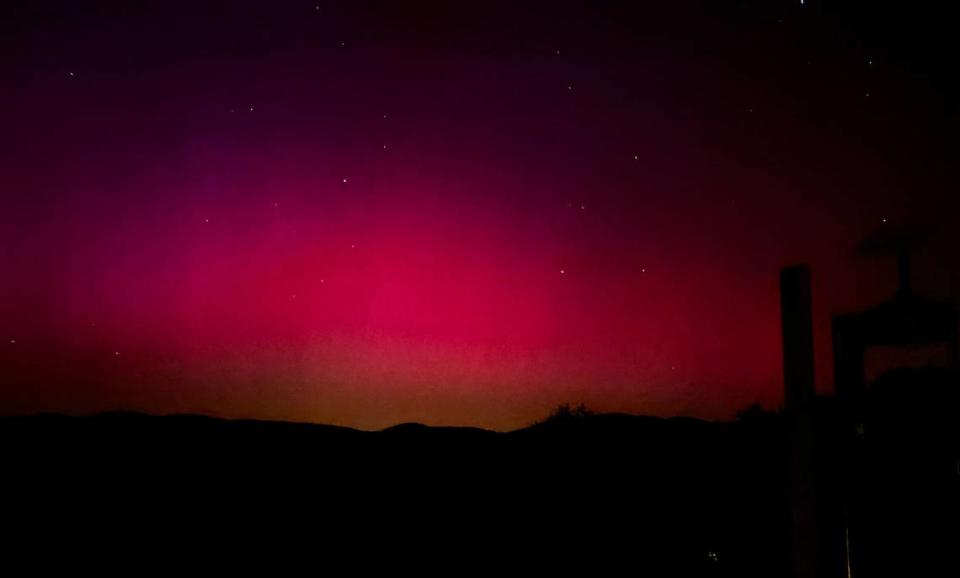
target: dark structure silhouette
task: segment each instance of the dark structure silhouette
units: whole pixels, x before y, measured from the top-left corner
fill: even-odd
[[[911,255],[925,239],[922,233],[910,230],[877,232],[860,244],[859,251],[864,254],[896,255],[899,286],[892,299],[864,311],[833,316],[832,327],[835,368],[835,387],[838,398],[846,405],[855,405],[865,386],[864,354],[868,348],[875,346],[906,347],[939,343],[947,346],[949,366],[956,367],[958,358],[958,312],[954,305],[921,297],[911,287]]]
[[[911,575],[922,567],[952,565],[945,558],[948,549],[936,544],[945,534],[930,534],[937,518],[949,520],[956,513],[957,479],[947,468],[960,461],[960,433],[958,361],[958,314],[956,306],[922,297],[910,288],[910,254],[917,244],[917,235],[884,233],[868,239],[860,248],[867,253],[896,254],[900,286],[890,300],[861,312],[838,314],[832,320],[835,371],[835,398],[818,400],[814,395],[813,345],[809,270],[803,265],[781,270],[781,300],[784,376],[784,415],[787,428],[792,576],[798,577],[856,578]],[[868,386],[864,355],[871,347],[906,348],[939,344],[946,347],[946,368],[891,369]]]
[[[810,275],[809,268],[805,265],[798,265],[783,269],[780,276],[781,298],[781,315],[783,344],[784,406],[787,411],[795,411],[809,406],[814,397],[814,362]]]
[[[905,347],[941,343],[946,345],[951,366],[956,366],[958,350],[957,311],[953,305],[924,298],[911,291],[907,285],[902,285],[895,296],[889,300],[863,312],[835,316],[832,325],[834,348],[836,394],[844,404],[856,404],[865,386],[864,354],[870,346],[884,346]]]
[[[815,446],[812,404],[814,397],[814,364],[810,270],[805,264],[782,269],[780,276],[782,340],[783,345],[784,402],[785,416],[788,422],[789,488],[791,499],[791,555],[793,574],[796,578],[812,578],[819,575],[818,562],[820,558],[818,543],[821,535],[817,526],[815,481],[813,477],[813,461]]]
[[[843,505],[845,566],[842,570],[854,577],[875,575],[880,565],[870,557],[880,558],[876,540],[869,539],[871,510],[881,505],[869,498],[865,486],[871,483],[864,473],[871,464],[865,464],[863,436],[866,432],[865,420],[875,395],[868,395],[865,373],[865,355],[870,347],[906,348],[939,344],[947,348],[946,362],[948,367],[956,368],[958,356],[958,312],[954,305],[922,297],[911,288],[911,255],[922,239],[918,234],[907,232],[881,232],[867,239],[860,247],[862,253],[892,254],[896,256],[899,286],[892,298],[862,312],[835,315],[832,324],[835,371],[835,390],[841,418],[838,446],[844,452],[841,467],[838,472]],[[919,383],[901,383],[901,387],[921,387],[923,380]],[[914,451],[921,454],[926,448],[918,447]]]

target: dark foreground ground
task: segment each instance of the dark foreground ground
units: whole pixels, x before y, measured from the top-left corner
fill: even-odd
[[[789,419],[759,412],[731,423],[607,414],[556,419],[511,433],[406,424],[375,433],[320,425],[118,413],[87,417],[42,416],[0,418],[3,460],[5,551],[40,546],[55,558],[77,549],[87,558],[137,552],[156,562],[188,551],[219,552],[232,563],[269,551],[276,561],[305,557],[320,567],[346,562],[353,573],[404,567],[449,574],[579,571],[586,575],[695,576],[787,576],[790,568],[788,455]],[[856,540],[869,555],[868,576],[899,575],[917,560],[956,567],[959,447],[956,395],[946,394],[943,403],[909,403],[880,387],[853,460],[841,459],[831,437],[831,409],[818,413],[820,449],[815,467],[822,480],[830,480],[839,463],[856,463],[857,507]],[[829,508],[832,491],[822,491],[819,508]]]

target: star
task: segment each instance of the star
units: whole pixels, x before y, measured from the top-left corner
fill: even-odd
[[[342,181],[342,183],[347,183],[348,181],[348,179],[347,178],[343,178]]]
[[[634,160],[638,160],[639,158],[639,156],[638,155],[634,155],[633,158]]]
[[[886,219],[885,217],[881,219],[882,223],[887,223],[887,217]]]
[[[16,340],[14,339],[10,339],[10,343],[13,344],[17,343],[16,342]]]
[[[641,273],[646,273],[646,269],[645,268],[641,268]]]
[[[560,272],[560,274],[565,274],[565,270],[563,269],[561,269]]]
[[[356,245],[355,244],[351,244],[351,249],[355,249],[356,247]]]
[[[119,354],[119,351],[115,351],[114,354],[115,356],[119,356],[120,352]]]
[[[75,73],[73,72],[69,72],[68,75],[70,77],[75,77]]]
[[[568,91],[572,91],[572,85],[567,85],[567,89]]]
[[[585,210],[585,205],[581,204],[580,207],[581,210]]]
[[[210,223],[209,218],[205,218],[204,221],[205,223],[209,223],[209,221]]]
[[[252,106],[249,107],[249,112],[254,112],[254,107]]]

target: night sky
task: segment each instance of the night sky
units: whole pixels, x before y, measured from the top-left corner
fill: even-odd
[[[585,403],[596,410],[725,419],[754,401],[772,409],[782,403],[778,267],[810,262],[814,278],[818,389],[831,390],[829,314],[881,301],[896,287],[891,260],[856,255],[856,242],[880,228],[920,225],[934,239],[917,258],[916,287],[929,295],[958,300],[957,91],[953,19],[922,2],[885,7],[869,2],[634,2],[237,2],[13,2],[0,17],[0,413],[138,411],[313,421],[375,429],[406,421],[512,429],[542,417],[560,402]]]

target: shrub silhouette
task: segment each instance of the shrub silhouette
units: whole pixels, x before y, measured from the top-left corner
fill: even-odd
[[[773,420],[777,417],[777,412],[764,409],[760,404],[755,402],[747,407],[736,412],[735,416],[737,421],[749,424],[767,423]]]
[[[561,424],[570,423],[583,420],[596,415],[595,412],[583,404],[572,405],[567,402],[556,407],[547,418],[539,423],[552,424]]]

